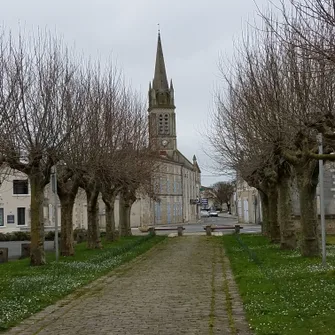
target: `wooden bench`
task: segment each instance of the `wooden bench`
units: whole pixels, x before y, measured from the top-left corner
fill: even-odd
[[[183,234],[183,230],[185,230],[185,228],[181,226],[177,226],[179,227],[149,227],[149,234],[153,235],[154,236],[156,235],[156,231],[173,231],[177,230],[178,234],[178,236],[182,236]]]
[[[235,233],[240,233],[240,229],[243,229],[243,227],[239,225],[231,226],[216,226],[208,225],[203,229],[206,231],[206,235],[209,236],[211,236],[213,231],[218,230],[235,230]]]

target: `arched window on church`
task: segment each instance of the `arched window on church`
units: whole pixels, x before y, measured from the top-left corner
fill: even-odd
[[[163,114],[159,114],[159,120],[158,125],[159,129],[158,127],[159,134],[164,134],[164,129],[163,118]]]
[[[158,128],[159,134],[164,135],[168,135],[170,133],[169,124],[169,114],[159,114],[158,121]]]
[[[170,115],[166,114],[164,116],[164,132],[165,134],[169,134],[169,116]]]

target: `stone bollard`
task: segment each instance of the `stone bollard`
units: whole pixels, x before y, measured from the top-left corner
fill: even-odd
[[[0,248],[0,263],[3,263],[8,262],[8,248]]]
[[[236,234],[240,233],[240,225],[235,225],[235,232]]]
[[[183,234],[183,227],[181,226],[177,228],[178,236],[182,236]]]
[[[155,227],[149,227],[149,235],[153,236],[157,236],[156,235]]]
[[[207,236],[211,236],[212,234],[212,230],[210,225],[207,225],[206,228],[206,234]]]
[[[21,258],[25,258],[30,257],[30,251],[31,247],[30,243],[25,243],[21,244]]]

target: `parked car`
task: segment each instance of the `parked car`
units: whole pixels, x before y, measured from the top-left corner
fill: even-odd
[[[209,212],[206,210],[201,210],[200,213],[201,213],[201,217],[209,217]]]
[[[209,212],[209,216],[212,217],[218,217],[218,212],[215,210],[210,210]]]

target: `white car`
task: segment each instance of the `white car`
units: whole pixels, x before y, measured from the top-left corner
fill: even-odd
[[[218,217],[218,212],[215,210],[210,210],[209,212],[209,216],[212,217]]]
[[[201,210],[200,213],[201,213],[201,217],[209,217],[209,212],[206,210]]]

